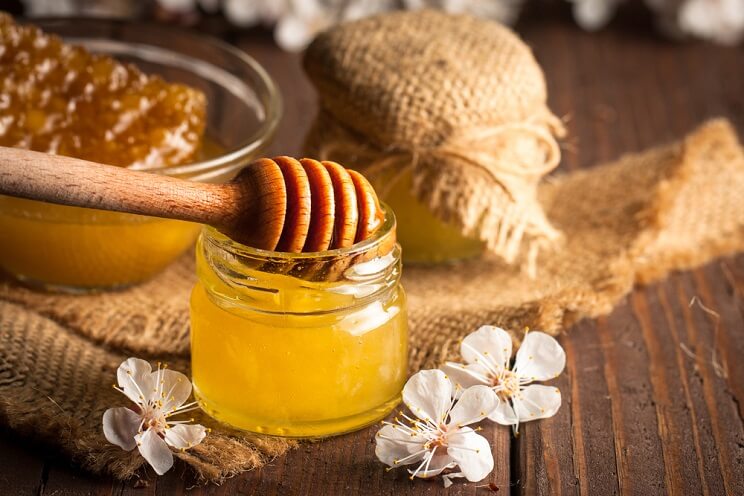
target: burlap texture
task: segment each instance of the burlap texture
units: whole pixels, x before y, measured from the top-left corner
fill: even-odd
[[[515,267],[493,258],[436,268],[406,268],[403,275],[410,306],[411,370],[435,365],[456,352],[456,341],[481,324],[493,323],[515,330],[516,341],[525,326],[556,334],[578,318],[606,313],[634,284],[662,277],[670,270],[687,268],[744,248],[744,153],[729,123],[720,120],[707,123],[680,142],[625,157],[613,163],[555,178],[541,186],[538,196],[551,221],[565,233],[566,241],[560,250],[542,253],[538,261],[537,279],[527,278]],[[192,258],[187,255],[155,280],[127,291],[85,297],[41,294],[4,282],[0,287],[0,419],[12,428],[51,444],[90,470],[125,478],[135,474],[143,459],[106,443],[101,430],[101,415],[106,408],[127,404],[125,398],[111,388],[117,365],[129,355],[170,362],[173,368],[188,371],[188,293],[194,281]],[[294,443],[271,438],[235,433],[213,424],[214,431],[196,448],[177,456],[205,479],[215,481],[235,472],[259,466],[266,458],[284,453]]]
[[[380,184],[394,172],[412,171],[412,192],[440,219],[457,225],[465,236],[481,238],[492,252],[510,262],[516,260],[523,239],[533,247],[551,244],[561,237],[546,218],[537,199],[537,186],[541,178],[560,163],[560,150],[553,136],[565,133],[562,124],[547,108],[545,78],[529,47],[505,26],[468,16],[449,15],[438,11],[397,12],[344,24],[318,36],[305,53],[304,66],[319,95],[320,110],[305,143],[307,155],[334,160],[362,171],[385,198],[385,184]]]

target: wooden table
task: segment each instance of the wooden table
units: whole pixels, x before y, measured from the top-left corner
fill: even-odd
[[[484,483],[495,483],[499,493],[548,494],[744,494],[744,255],[718,260],[694,271],[672,275],[666,282],[635,290],[610,316],[576,324],[560,339],[568,354],[567,370],[556,382],[563,392],[564,403],[555,418],[522,425],[520,437],[514,439],[506,427],[488,426],[483,433],[493,441],[496,469]],[[728,116],[744,136],[744,47],[724,48],[699,43],[673,44],[655,37],[647,17],[620,19],[602,33],[589,35],[575,28],[563,8],[548,14],[539,6],[517,27],[546,71],[552,108],[558,115],[570,115],[569,131],[576,153],[566,153],[561,167],[569,171],[681,136],[708,116]],[[238,476],[220,486],[190,488],[177,469],[141,488],[91,476],[66,465],[62,459],[7,432],[0,431],[0,494],[39,495],[166,495],[183,493],[232,495],[421,494],[475,495],[494,494],[487,486],[459,483],[444,491],[440,481],[409,481],[404,470],[386,472],[374,457],[373,428],[349,435],[302,447],[258,470]],[[281,53],[266,35],[219,33],[257,58],[279,83],[285,97],[286,115],[272,152],[296,154],[315,110],[314,96],[301,71],[298,56]]]

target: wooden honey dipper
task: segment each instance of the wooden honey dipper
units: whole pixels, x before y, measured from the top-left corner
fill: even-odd
[[[259,159],[249,164],[230,182],[223,184],[202,183],[61,156],[0,146],[0,194],[67,205],[116,211],[189,221],[212,225],[237,242],[260,249],[290,252],[312,252],[346,247],[368,238],[383,222],[383,214],[377,196],[369,182],[360,174],[334,162],[309,159],[297,160],[286,156]]]

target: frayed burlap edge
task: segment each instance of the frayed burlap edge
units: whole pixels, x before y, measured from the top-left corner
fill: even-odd
[[[306,154],[322,160],[335,160],[366,175],[384,201],[392,184],[408,174],[412,176],[411,193],[440,220],[458,227],[464,236],[481,240],[488,250],[512,264],[526,244],[531,251],[555,245],[561,238],[561,233],[552,226],[537,199],[538,184],[542,176],[557,167],[561,154],[556,138],[565,135],[562,122],[545,108],[528,122],[515,122],[468,130],[463,135],[455,134],[435,148],[408,147],[379,149],[337,120],[327,111],[321,108],[305,140],[304,149]],[[509,145],[514,140],[518,140],[522,134],[522,148],[518,153]],[[529,142],[528,153],[524,148]]]
[[[146,476],[145,462],[136,450],[127,452],[105,440],[102,429],[102,416],[106,408],[131,405],[127,399],[112,388],[118,366],[128,355],[101,347],[35,313],[15,304],[0,301],[0,421],[20,434],[49,444],[90,472],[106,474],[122,480]],[[219,482],[238,473],[259,467],[297,445],[295,441],[230,430],[200,412],[195,417],[195,421],[213,429],[202,443],[187,451],[173,453],[192,470],[195,482]],[[187,360],[178,359],[169,363],[174,369],[189,373]]]
[[[363,172],[376,188],[381,176],[411,174],[411,192],[436,217],[458,228],[464,236],[482,240],[487,249],[511,264],[525,244],[534,252],[539,248],[555,244],[561,238],[545,216],[535,196],[540,179],[558,165],[561,153],[556,138],[565,135],[563,123],[548,109],[545,77],[531,50],[509,27],[467,15],[455,15],[425,8],[414,13],[397,12],[344,23],[318,35],[306,51],[302,62],[306,73],[318,93],[320,109],[306,141],[306,154],[339,162]],[[384,191],[377,187],[383,200],[388,200]]]
[[[409,293],[411,320],[415,326],[412,338],[412,369],[427,368],[457,357],[459,339],[485,322],[509,329],[518,345],[526,326],[556,335],[583,318],[592,318],[606,314],[638,284],[658,280],[673,270],[687,269],[744,249],[744,194],[744,154],[731,126],[726,120],[713,120],[692,131],[684,141],[625,156],[615,162],[556,177],[541,186],[541,199],[550,218],[567,235],[567,246],[540,255],[538,276],[533,282],[513,267],[488,259],[440,268],[408,267],[404,273],[404,283]],[[613,229],[624,231],[609,241],[602,241],[585,253],[572,253],[576,248],[576,240],[596,238],[591,222],[578,231],[573,225],[600,215],[604,208],[609,219],[622,219]],[[613,182],[609,187],[619,189],[618,197],[602,206],[602,195],[593,191],[606,178]],[[634,170],[648,175],[645,183],[625,184],[619,180]],[[588,210],[576,212],[580,219],[571,218],[573,207],[582,205]],[[648,186],[647,191],[623,194],[624,187],[633,192],[640,185]],[[587,185],[585,198],[581,198],[577,186]],[[573,260],[597,253],[601,255],[582,261]],[[473,291],[463,290],[465,283],[474,286]],[[568,211],[559,215],[557,205]],[[458,305],[458,300],[467,300],[467,304]]]
[[[647,284],[664,278],[670,271],[690,269],[703,264],[714,258],[741,251],[744,247],[744,169],[744,153],[735,131],[729,121],[722,119],[714,119],[701,126],[696,132],[688,136],[681,146],[684,157],[682,165],[675,175],[659,185],[656,202],[646,211],[648,227],[631,251],[635,267],[635,279],[638,283]],[[739,201],[732,197],[724,209],[719,206],[719,232],[717,236],[687,237],[678,236],[676,248],[657,246],[660,235],[674,230],[672,214],[686,204],[694,208],[701,203],[707,204],[717,198],[704,198],[709,189],[719,194],[738,196]],[[717,183],[718,187],[700,190],[695,187],[702,181]],[[713,170],[701,171],[701,164],[710,164]],[[695,213],[701,213],[699,208]]]

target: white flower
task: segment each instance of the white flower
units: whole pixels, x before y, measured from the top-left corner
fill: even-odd
[[[341,5],[337,0],[331,3],[323,0],[308,0],[304,1],[290,0],[286,14],[279,19],[274,30],[274,37],[278,45],[282,48],[289,51],[299,51],[305,48],[319,32],[324,30],[336,23]]]
[[[120,365],[117,371],[118,386],[113,386],[137,404],[137,410],[122,407],[108,409],[103,416],[103,432],[108,441],[128,451],[138,447],[140,453],[160,476],[173,466],[173,456],[169,446],[183,450],[195,446],[203,440],[208,430],[200,425],[187,425],[191,420],[168,420],[171,416],[197,409],[196,402],[184,404],[191,394],[192,384],[184,374],[159,366],[155,373],[148,362],[135,358],[129,358]]]
[[[453,385],[441,370],[423,370],[410,377],[403,390],[403,401],[417,418],[413,418],[401,413],[407,423],[396,419],[394,423],[389,422],[376,434],[376,456],[392,468],[402,465],[418,464],[414,470],[408,470],[412,477],[429,478],[459,465],[460,472],[444,475],[445,486],[451,484],[451,478],[464,477],[471,481],[483,480],[491,471],[494,463],[490,445],[486,439],[467,426],[483,419],[497,406],[497,400],[488,387],[478,386],[468,389],[456,403],[452,396]]]
[[[358,19],[393,9],[395,5],[394,0],[380,0],[372,2],[368,0],[288,0],[288,7],[277,23],[274,33],[275,40],[280,47],[289,51],[299,51],[305,48],[314,38],[320,32],[340,22],[349,21]]]
[[[589,31],[595,31],[601,29],[608,23],[615,12],[617,5],[620,0],[569,0],[573,5],[573,16],[578,25],[583,29]]]
[[[242,0],[223,0],[223,10],[225,15],[229,21],[239,26],[253,26],[259,24],[273,24],[289,12],[289,0],[254,0],[250,1]]]
[[[744,36],[744,2],[740,0],[686,0],[679,10],[678,17],[678,22],[681,29],[698,37],[711,40],[719,43],[732,45],[741,41]]]
[[[517,354],[513,368],[509,368],[512,349],[511,336],[501,328],[490,326],[483,326],[464,338],[461,344],[461,354],[466,364],[447,362],[442,368],[456,386],[455,394],[464,394],[470,389],[462,389],[482,385],[490,387],[493,397],[497,399],[498,405],[489,416],[489,419],[505,425],[512,425],[517,433],[519,423],[553,416],[558,410],[561,404],[560,391],[554,387],[531,384],[536,381],[545,381],[557,377],[565,367],[565,352],[554,338],[542,332],[531,332],[527,333]]]

